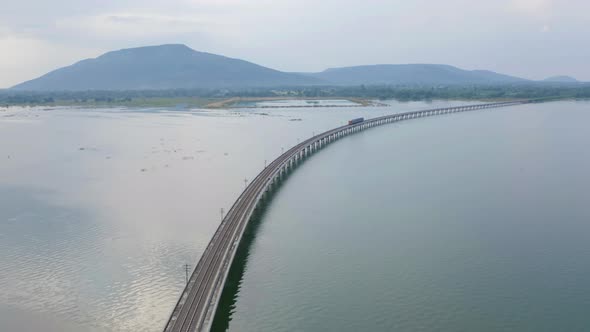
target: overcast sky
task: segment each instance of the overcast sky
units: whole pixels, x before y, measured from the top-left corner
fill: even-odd
[[[170,43],[183,43],[195,49],[243,59],[284,71],[319,71],[329,67],[384,63],[445,63],[468,69],[487,69],[533,79],[541,79],[552,75],[563,74],[590,81],[590,0],[375,0],[137,0],[0,0],[0,87],[7,87],[85,58],[94,57],[111,50],[130,47]]]

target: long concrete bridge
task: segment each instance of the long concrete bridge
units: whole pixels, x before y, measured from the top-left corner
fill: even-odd
[[[182,332],[209,331],[231,266],[245,229],[262,197],[280,182],[281,178],[297,166],[299,162],[328,144],[348,135],[377,126],[412,119],[454,113],[517,105],[532,102],[529,100],[516,101],[470,105],[405,112],[373,118],[358,123],[341,126],[314,136],[298,144],[285,152],[264,168],[246,188],[235,202],[221,222],[196,266],[171,315],[164,330],[166,332]]]

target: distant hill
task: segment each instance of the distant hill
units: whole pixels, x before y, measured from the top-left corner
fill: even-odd
[[[448,65],[428,64],[384,64],[382,65],[371,65],[337,68],[329,69],[319,73],[307,74],[313,77],[336,84],[343,85],[376,84],[490,84],[505,83],[526,82],[527,80],[520,78],[496,73],[491,71],[479,70],[468,71]]]
[[[281,72],[245,61],[203,52],[196,51],[184,45],[171,44],[171,45],[152,46],[126,49],[110,52],[93,59],[83,60],[70,66],[58,69],[40,77],[14,86],[13,89],[50,91],[67,90],[130,90],[153,89],[247,87],[259,87],[289,85],[304,85],[318,83],[318,79],[297,74]]]
[[[318,73],[287,73],[265,67],[246,61],[194,50],[184,45],[175,44],[125,49],[109,52],[96,58],[83,60],[72,65],[55,70],[38,78],[13,86],[14,90],[44,91],[117,90],[150,90],[216,88],[273,87],[318,85],[403,84],[443,85],[458,84],[495,84],[527,82],[523,79],[489,71],[477,70],[470,71],[447,65],[427,64],[372,65],[329,69]]]
[[[547,82],[566,83],[576,83],[580,82],[576,79],[572,77],[563,75],[559,75],[561,76],[554,76],[547,78],[542,81]]]

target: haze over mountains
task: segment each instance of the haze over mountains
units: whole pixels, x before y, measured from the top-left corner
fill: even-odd
[[[109,52],[96,58],[83,60],[72,65],[55,70],[38,78],[16,85],[11,89],[33,91],[128,90],[218,88],[230,88],[321,85],[400,84],[504,84],[528,82],[524,79],[483,70],[468,71],[447,65],[427,64],[385,65],[375,65],[335,68],[316,73],[291,73],[283,72],[242,60],[196,51],[184,45],[170,44],[126,49]]]
[[[544,82],[567,83],[578,83],[580,82],[576,79],[572,77],[563,75],[558,75],[560,76],[554,76],[544,79]]]
[[[316,79],[278,71],[245,61],[193,50],[184,45],[161,45],[127,49],[109,52],[94,59],[86,59],[67,67],[61,68],[35,79],[17,85],[13,89],[26,90],[121,90],[191,88],[251,86],[295,85],[318,83]]]
[[[479,70],[470,71],[457,68],[449,65],[429,64],[386,64],[382,65],[370,65],[328,69],[319,73],[309,75],[327,82],[342,85],[377,84],[483,84],[506,83],[524,82],[528,80],[520,78],[496,73],[491,71]]]

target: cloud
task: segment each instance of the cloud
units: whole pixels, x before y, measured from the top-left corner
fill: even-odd
[[[553,0],[511,0],[509,4],[509,9],[514,12],[530,16],[539,17],[546,17],[551,15],[553,7]]]
[[[67,65],[84,58],[97,54],[98,50],[81,47],[75,47],[68,45],[56,45],[48,41],[43,40],[27,34],[16,32],[5,27],[0,27],[0,64],[0,87],[9,87],[21,82],[26,79],[30,79],[41,75],[54,68]]]
[[[147,36],[156,37],[190,32],[193,33],[198,33],[210,26],[211,22],[207,22],[207,20],[193,17],[173,16],[154,14],[122,13],[113,13],[82,17],[73,17],[57,20],[55,24],[56,29],[61,33],[66,33],[74,31],[88,35],[104,38],[125,39]]]
[[[0,25],[9,28],[8,33],[0,28],[0,66],[4,77],[0,77],[0,86],[5,85],[7,75],[21,76],[21,80],[32,78],[31,68],[55,69],[56,64],[66,65],[84,56],[96,56],[113,49],[168,43],[184,43],[195,49],[241,58],[278,69],[290,71],[304,71],[321,70],[327,67],[374,63],[434,62],[451,64],[471,69],[484,68],[529,77],[541,77],[568,70],[580,77],[590,77],[586,59],[590,54],[590,48],[581,42],[590,32],[589,18],[590,0],[503,0],[491,1],[449,0],[442,2],[434,0],[321,0],[121,0],[117,1],[85,0],[82,7],[77,0],[55,0],[48,2],[33,0],[5,1],[0,12]],[[522,66],[523,61],[538,60],[534,66]]]

